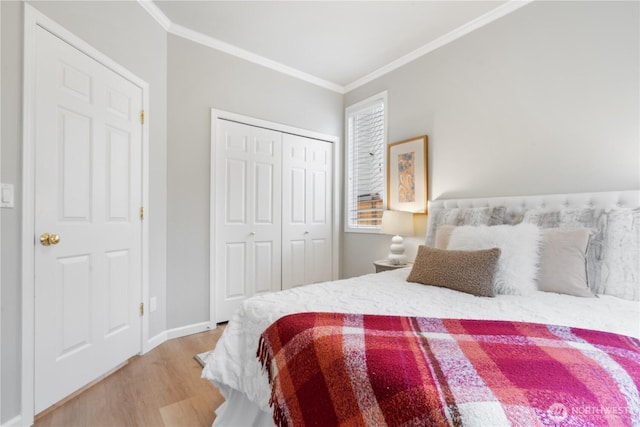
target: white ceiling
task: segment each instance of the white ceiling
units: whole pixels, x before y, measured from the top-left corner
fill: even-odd
[[[170,31],[222,49],[274,68],[280,67],[285,71],[326,87],[342,92],[428,52],[527,3],[522,1],[517,2],[476,0],[472,1],[220,1],[156,0],[152,3],[144,0],[138,1]]]

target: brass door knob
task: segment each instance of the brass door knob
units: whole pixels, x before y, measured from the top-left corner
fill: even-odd
[[[55,245],[59,243],[60,239],[59,235],[47,233],[43,233],[40,237],[40,241],[41,245],[46,246]]]

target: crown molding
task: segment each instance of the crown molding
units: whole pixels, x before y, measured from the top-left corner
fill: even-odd
[[[172,23],[167,31],[172,34],[237,57],[293,77],[344,95],[344,87],[288,66],[230,44],[177,24]]]
[[[152,17],[156,20],[165,31],[168,31],[172,23],[168,17],[160,10],[152,0],[137,0],[140,6]]]
[[[344,94],[360,87],[413,61],[482,27],[534,1],[535,0],[510,0],[506,3],[411,52],[376,70],[344,86],[331,82],[230,44],[174,23],[157,7],[153,0],[136,0],[140,5],[169,33],[265,67],[335,92]]]
[[[259,55],[185,27],[174,23],[160,10],[152,0],[137,0],[140,5],[169,33],[177,36],[248,61],[307,82],[323,88],[328,89],[344,95],[344,87],[329,81],[320,78]]]
[[[348,84],[344,88],[344,92],[347,93],[397,69],[411,62],[480,28],[534,1],[535,0],[511,0],[506,3],[442,36],[408,54],[403,56],[392,62],[353,82]]]

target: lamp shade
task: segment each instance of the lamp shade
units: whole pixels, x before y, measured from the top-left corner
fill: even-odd
[[[413,215],[411,212],[384,210],[382,218],[381,233],[390,235],[411,236],[413,235]]]

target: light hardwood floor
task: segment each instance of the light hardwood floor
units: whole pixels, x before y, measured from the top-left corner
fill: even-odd
[[[202,369],[195,359],[193,355],[212,349],[221,335],[223,327],[217,329],[168,341],[143,356],[131,359],[127,365],[56,408],[47,411],[41,416],[36,417],[35,427],[61,426],[68,427],[82,426],[93,427],[148,426],[152,427],[175,426],[184,427],[211,426],[215,416],[214,411],[224,400],[218,390],[208,381],[200,378]]]

